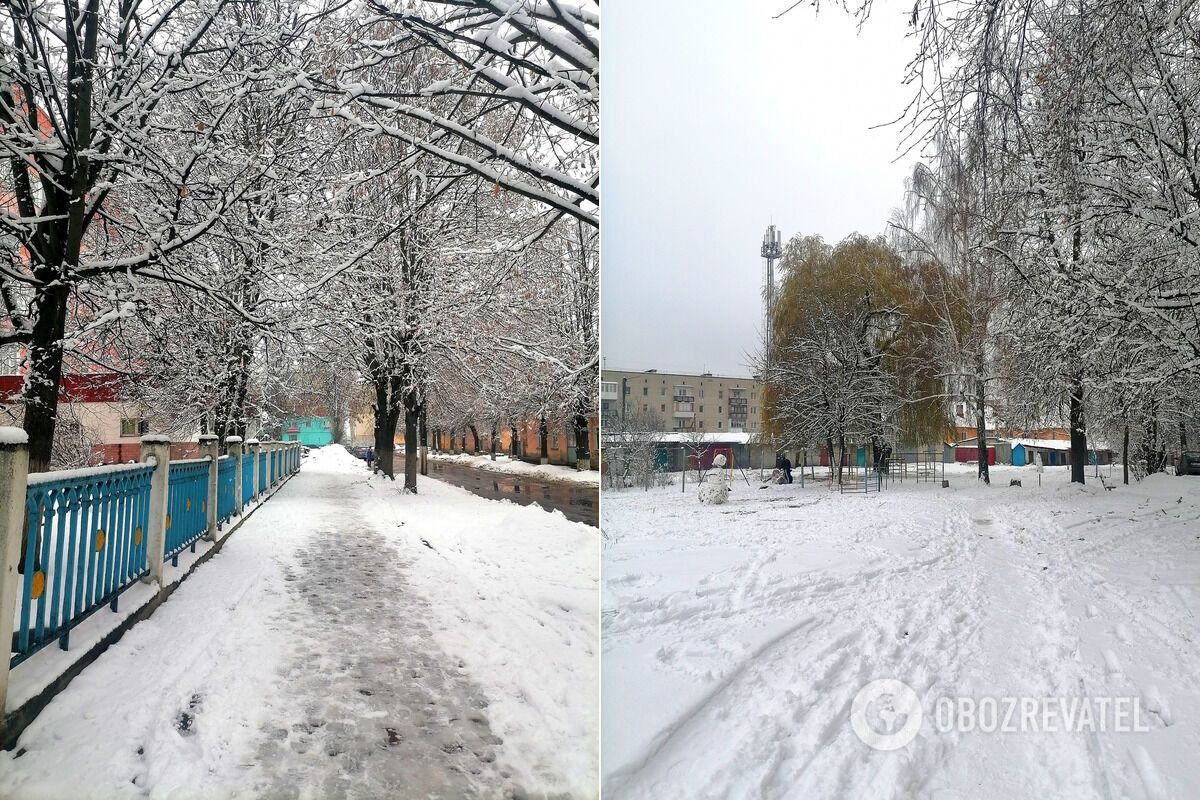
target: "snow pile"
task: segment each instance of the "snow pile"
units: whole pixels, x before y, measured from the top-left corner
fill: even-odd
[[[428,453],[429,459],[449,462],[480,469],[525,476],[542,481],[559,481],[599,485],[599,470],[578,470],[569,466],[532,464],[520,460],[498,455],[494,461],[487,455]],[[399,459],[396,464],[403,464]]]

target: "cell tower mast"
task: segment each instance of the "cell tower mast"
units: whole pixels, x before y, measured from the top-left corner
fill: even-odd
[[[764,234],[760,252],[761,256],[764,261],[763,274],[763,321],[765,357],[769,359],[772,345],[773,318],[775,306],[775,262],[782,257],[782,250],[780,233],[774,224],[770,224]]]

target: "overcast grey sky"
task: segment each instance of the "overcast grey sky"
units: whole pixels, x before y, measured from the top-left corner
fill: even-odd
[[[911,93],[900,82],[912,49],[899,3],[879,3],[860,33],[847,13],[830,7],[818,14],[806,5],[772,21],[792,0],[611,0],[603,5],[602,104],[602,352],[606,367],[748,374],[746,353],[756,350],[761,326],[761,236],[771,220],[781,228],[784,241],[797,233],[818,234],[833,243],[853,232],[882,233],[891,210],[898,205],[912,159],[897,162],[898,128],[868,129],[898,117]]]

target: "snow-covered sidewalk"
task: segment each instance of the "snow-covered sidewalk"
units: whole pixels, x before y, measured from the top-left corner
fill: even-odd
[[[541,481],[557,481],[583,484],[593,486],[599,486],[600,474],[598,470],[577,470],[570,466],[532,464],[504,455],[498,455],[494,461],[488,455],[481,455],[438,453],[429,453],[428,457],[432,460],[444,461],[474,468],[527,477]]]
[[[420,496],[401,496],[397,484],[368,476],[363,464],[341,448],[324,448],[305,461],[302,471],[235,532],[219,554],[198,569],[150,619],[139,624],[83,672],[24,732],[17,750],[0,758],[0,796],[7,798],[94,797],[454,797],[560,793],[583,797],[596,794],[598,707],[596,530],[539,509],[485,500],[434,480],[422,481]]]
[[[1041,488],[1033,469],[995,468],[992,487],[979,486],[965,468],[950,466],[951,489],[910,482],[870,495],[841,495],[811,484],[760,488],[738,481],[726,506],[699,506],[693,486],[606,494],[603,510],[603,794],[615,798],[763,797],[814,798],[1189,798],[1200,784],[1200,528],[1200,479],[1160,476],[1106,493],[1095,478],[1085,487],[1068,484],[1066,469],[1048,470]],[[1139,699],[1147,732],[943,732],[935,727],[934,702],[942,697],[1122,697]],[[915,741],[892,752],[870,749],[851,730],[851,700],[864,685],[879,678],[900,679],[915,689],[926,715]]]

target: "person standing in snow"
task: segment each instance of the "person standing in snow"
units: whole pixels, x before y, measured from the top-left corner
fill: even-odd
[[[782,466],[784,478],[784,482],[790,485],[793,481],[793,477],[791,472],[792,464],[785,454],[782,459]]]

